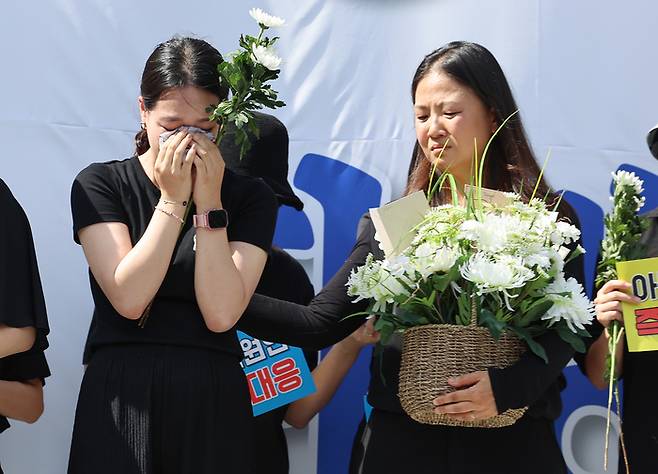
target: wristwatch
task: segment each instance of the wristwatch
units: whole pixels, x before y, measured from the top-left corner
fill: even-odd
[[[202,214],[197,214],[193,216],[193,224],[195,228],[220,229],[228,227],[228,215],[226,209],[212,209]]]

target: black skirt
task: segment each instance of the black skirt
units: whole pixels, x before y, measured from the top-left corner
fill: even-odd
[[[85,372],[77,405],[68,472],[72,474],[131,474],[228,473],[249,472],[252,414],[249,395],[244,375],[237,358],[214,351],[193,348],[151,345],[124,345],[104,348],[95,353]]]
[[[562,474],[567,472],[551,421],[525,416],[510,427],[491,429],[478,429],[427,425],[416,422],[404,414],[392,413],[374,409],[368,422],[361,434],[360,443],[355,443],[350,469],[351,474],[409,473],[420,474],[472,474],[476,473],[497,474]]]

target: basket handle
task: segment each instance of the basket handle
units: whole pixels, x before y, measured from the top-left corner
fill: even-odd
[[[475,297],[471,297],[471,311],[470,326],[472,327],[476,327],[478,323],[477,318],[477,308],[476,301]]]

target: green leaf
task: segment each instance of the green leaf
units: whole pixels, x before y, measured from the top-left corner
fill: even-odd
[[[379,319],[375,325],[375,329],[380,332],[380,339],[382,344],[386,344],[390,339],[390,338],[395,331],[395,325],[389,321],[383,319]]]
[[[431,278],[433,286],[441,293],[445,291],[448,287],[452,279],[450,274],[442,274],[444,275],[437,274],[433,274]]]
[[[584,342],[582,338],[577,334],[573,332],[565,325],[561,325],[556,327],[558,334],[562,340],[570,344],[577,352],[584,353],[586,352],[586,347]]]
[[[545,351],[543,347],[533,339],[529,332],[523,329],[517,327],[511,326],[509,329],[515,333],[521,339],[527,344],[529,348],[533,353],[539,357],[546,363],[548,363],[548,359]]]
[[[481,325],[489,329],[492,336],[495,340],[499,340],[500,336],[507,325],[502,321],[498,320],[494,314],[490,310],[486,308],[482,308],[479,317],[479,321]]]
[[[407,323],[410,326],[416,326],[420,325],[429,324],[430,322],[427,317],[420,313],[420,311],[410,311],[405,309],[399,306],[396,313],[396,317],[403,322]]]
[[[536,321],[540,320],[542,316],[546,314],[551,307],[553,306],[554,302],[550,300],[546,297],[543,297],[529,305],[525,312],[518,318],[517,323],[520,326],[527,326],[531,324]]]

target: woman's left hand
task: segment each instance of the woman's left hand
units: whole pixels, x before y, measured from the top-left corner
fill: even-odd
[[[221,200],[221,189],[224,175],[225,163],[216,144],[203,134],[197,133],[192,137],[197,149],[197,155],[194,160],[194,165],[196,172],[193,187],[193,198],[198,212],[205,212],[209,210],[222,207]]]
[[[461,376],[448,379],[448,383],[457,390],[456,391],[437,397],[433,402],[436,407],[434,410],[436,414],[444,414],[456,419],[464,421],[472,421],[486,419],[498,414],[489,376],[487,371],[478,371]]]

